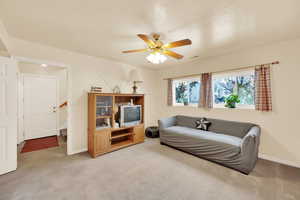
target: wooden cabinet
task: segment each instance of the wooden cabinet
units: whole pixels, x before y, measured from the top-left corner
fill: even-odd
[[[135,127],[134,128],[134,142],[137,143],[143,142],[144,140],[145,133],[144,132],[144,125],[140,125]]]
[[[94,157],[135,144],[140,143],[144,141],[144,95],[140,94],[117,94],[95,93],[89,93],[88,96],[88,150],[91,156]],[[115,121],[118,116],[116,112],[118,109],[117,104],[132,101],[136,105],[140,105],[142,109],[141,123],[135,126],[113,128],[115,127]]]
[[[102,154],[106,152],[110,149],[110,133],[109,129],[105,129],[107,130],[98,131],[95,133],[94,138],[94,154],[97,155]],[[93,157],[95,157],[94,155]]]

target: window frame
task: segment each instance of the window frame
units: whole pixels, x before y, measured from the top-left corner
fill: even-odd
[[[225,107],[225,103],[221,103],[217,104],[215,102],[214,87],[215,79],[219,77],[239,76],[248,75],[255,75],[255,70],[253,69],[248,69],[244,70],[238,70],[229,72],[217,73],[212,74],[212,94],[213,108],[217,108],[218,109],[222,108],[225,109],[229,109]],[[255,110],[255,101],[253,105],[247,104],[236,104],[236,108],[233,109],[244,109]]]
[[[198,104],[200,103],[190,103],[187,105],[182,104],[184,103],[177,103],[176,100],[176,82],[183,81],[198,81],[200,85],[201,88],[201,78],[200,76],[198,77],[192,77],[176,79],[173,79],[172,84],[172,96],[173,106],[174,106],[178,107],[177,106],[181,107],[179,106],[190,107],[198,107]],[[200,99],[200,95],[199,93],[199,97]]]

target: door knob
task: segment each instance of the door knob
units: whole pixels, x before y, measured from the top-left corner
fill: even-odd
[[[54,106],[53,107],[53,111],[51,112],[56,113],[57,110],[55,109],[58,107]]]

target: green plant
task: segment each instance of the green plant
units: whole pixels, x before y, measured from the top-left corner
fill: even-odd
[[[225,107],[232,108],[236,108],[236,103],[240,103],[240,100],[238,95],[236,94],[233,94],[229,95],[227,98],[226,96],[225,102],[225,104],[226,102]]]

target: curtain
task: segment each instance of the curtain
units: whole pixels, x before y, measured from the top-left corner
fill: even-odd
[[[255,68],[255,109],[261,111],[272,111],[272,99],[271,90],[270,71],[270,66],[269,64],[267,65],[262,65],[258,67]]]
[[[173,86],[173,81],[172,79],[168,79],[168,87],[167,100],[167,104],[168,106],[172,106],[173,104],[173,91],[172,84]]]
[[[201,79],[200,94],[199,103],[199,107],[204,108],[212,108],[213,103],[212,102],[212,73],[204,73],[202,74],[201,75]]]

